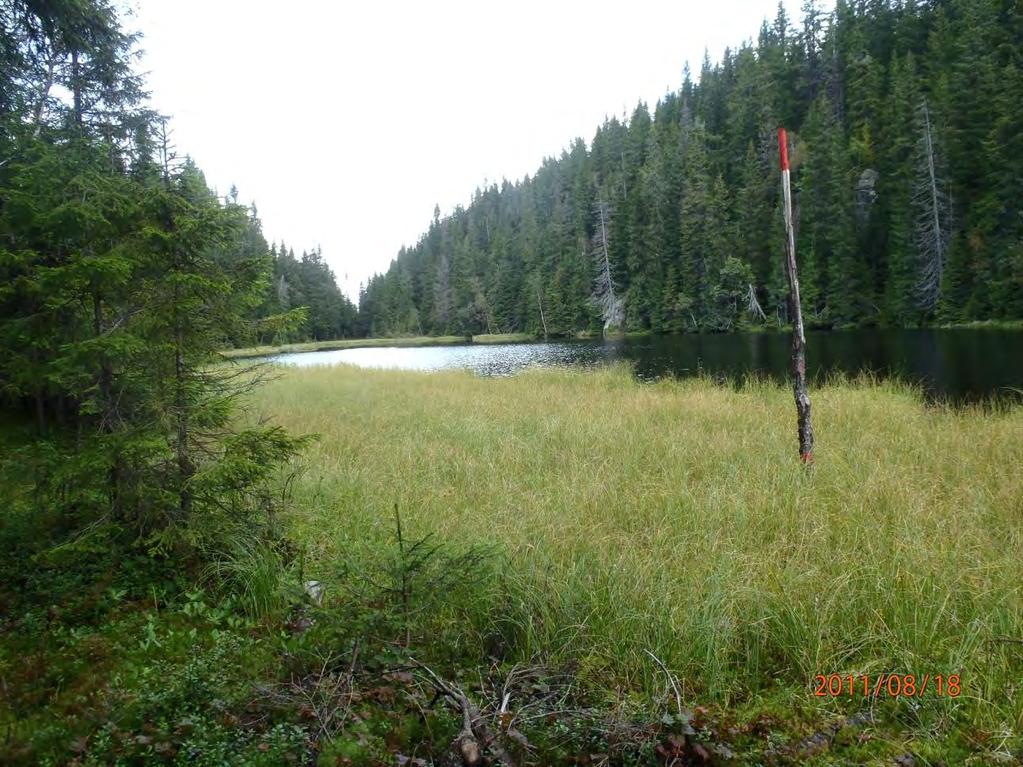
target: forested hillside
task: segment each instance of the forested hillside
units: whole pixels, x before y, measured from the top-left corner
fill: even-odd
[[[311,340],[329,340],[351,337],[357,333],[357,308],[338,287],[335,275],[323,258],[319,249],[303,252],[300,258],[296,258],[294,251],[282,242],[278,248],[276,243],[270,246],[270,253],[273,263],[272,278],[265,302],[261,308],[261,314],[271,316],[301,308],[305,308],[305,321],[293,328],[270,328],[262,334],[262,341],[272,343]]]
[[[705,58],[696,82],[686,70],[680,90],[665,95],[652,109],[640,102],[628,120],[607,119],[588,145],[578,138],[557,158],[547,158],[532,177],[475,191],[470,205],[442,219],[438,210],[418,244],[402,249],[386,273],[369,280],[360,297],[360,327],[365,335],[530,331],[563,334],[606,326],[661,332],[719,330],[786,322],[776,127],[784,124],[791,133],[804,313],[811,325],[836,327],[867,324],[914,325],[931,322],[1023,317],[1023,10],[1015,0],[882,0],[840,1],[829,16],[809,0],[798,23],[779,10],[774,22],[764,22],[756,39],[726,53],[717,65]]]

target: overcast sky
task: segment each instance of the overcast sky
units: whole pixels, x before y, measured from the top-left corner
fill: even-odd
[[[172,116],[177,150],[192,155],[221,195],[235,183],[242,201],[256,201],[268,241],[284,240],[298,252],[319,245],[349,296],[373,273],[385,270],[403,244],[413,245],[429,224],[435,203],[445,215],[488,181],[515,180],[534,172],[545,156],[558,155],[577,135],[589,142],[605,116],[629,114],[641,98],[652,107],[660,96],[679,87],[687,60],[696,78],[705,48],[716,62],[725,48],[756,37],[762,20],[776,16],[777,0],[734,0],[608,3],[593,0],[382,2],[329,2],[322,0],[137,0],[133,25],[143,33],[143,61],[155,107]],[[791,18],[797,18],[798,1],[785,0]]]

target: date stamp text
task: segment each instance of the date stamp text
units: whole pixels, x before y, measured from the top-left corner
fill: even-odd
[[[956,674],[947,675],[935,674],[914,675],[914,674],[843,675],[837,674],[815,674],[813,682],[813,692],[816,697],[852,697],[856,696],[871,697],[921,697],[930,696],[956,698],[962,693],[960,676]]]

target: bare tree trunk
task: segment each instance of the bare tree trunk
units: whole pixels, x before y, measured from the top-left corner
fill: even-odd
[[[474,295],[474,301],[476,305],[482,313],[487,327],[488,334],[494,334],[494,329],[491,310],[480,280],[474,277],[473,279]]]
[[[73,104],[73,112],[76,125],[81,126],[83,117],[79,55],[78,50],[72,50],[72,82]]]
[[[915,230],[915,236],[920,268],[920,277],[917,287],[920,304],[927,310],[933,310],[939,301],[950,228],[949,224],[951,203],[946,194],[941,190],[942,182],[939,166],[940,159],[936,145],[929,107],[925,99],[919,107],[918,114],[921,135],[918,144],[918,151],[923,154],[919,159],[923,167],[917,171],[919,175],[914,186],[913,198],[918,214]]]
[[[611,327],[620,326],[623,321],[623,308],[622,303],[615,293],[614,282],[610,261],[607,228],[607,203],[598,201],[597,206],[600,228],[600,238],[595,256],[597,271],[592,299],[596,305],[600,308],[605,332]]]
[[[46,101],[52,88],[55,64],[53,55],[48,56],[47,73],[39,88],[36,105],[33,114],[33,123],[34,125],[33,138],[37,138],[40,134],[42,126],[42,116]]]
[[[179,508],[183,520],[191,513],[192,497],[189,483],[195,472],[190,455],[190,431],[187,388],[187,372],[185,357],[184,319],[181,310],[180,280],[175,280],[173,296],[174,360],[175,365],[174,386],[174,414],[176,430],[175,449],[177,459]],[[160,151],[163,168],[163,180],[167,195],[172,194],[170,168],[173,155],[171,150],[165,119],[161,123],[161,140]],[[165,225],[169,233],[175,230],[173,214],[168,200],[165,216]],[[174,245],[174,267],[180,275],[183,268],[180,250]]]
[[[778,134],[783,192],[783,209],[786,231],[786,272],[789,283],[789,304],[793,327],[791,362],[794,382],[793,388],[797,414],[797,424],[800,458],[803,463],[812,463],[814,439],[811,418],[811,405],[806,382],[805,339],[801,308],[796,260],[789,163],[788,158],[787,135],[784,128],[779,128]]]
[[[539,309],[542,323],[544,331],[544,341],[548,340],[548,331],[543,310],[542,304],[542,300],[541,295],[539,290],[537,290],[537,296]]]
[[[602,250],[604,266],[608,287],[612,300],[614,300],[614,295],[613,282],[611,278],[608,243],[604,210],[604,205],[600,204],[598,207],[601,229]]]
[[[923,111],[925,122],[925,140],[931,195],[931,203],[934,231],[936,237],[935,250],[939,263],[943,261],[943,244],[940,237],[941,227],[939,212],[938,192],[935,169],[934,148],[930,120],[929,110],[925,101],[923,105]],[[941,268],[939,264],[939,278]]]
[[[450,263],[445,252],[442,250],[439,259],[434,284],[434,308],[435,320],[442,328],[447,328],[450,319],[452,298],[451,294]]]

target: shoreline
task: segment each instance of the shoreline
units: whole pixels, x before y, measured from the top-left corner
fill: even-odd
[[[229,359],[242,359],[263,357],[281,354],[293,354],[320,351],[334,351],[355,348],[448,346],[474,344],[526,343],[540,340],[530,334],[524,333],[510,333],[506,334],[486,334],[469,337],[461,336],[418,336],[385,338],[356,338],[303,342],[279,345],[268,345],[221,351],[221,355]]]
[[[219,353],[226,359],[251,359],[286,354],[342,350],[356,348],[407,347],[540,343],[546,339],[529,333],[504,333],[500,334],[483,334],[472,336],[418,336],[355,338],[302,342],[278,345],[267,345],[225,350]],[[1023,330],[1023,321],[986,320],[902,328],[878,328],[886,330]],[[675,335],[700,335],[696,333],[664,334],[646,330],[621,332],[609,334],[609,339],[636,338]],[[772,327],[757,326],[713,335],[776,333],[787,332],[792,329],[786,326]],[[595,334],[581,330],[573,335],[548,339],[559,341],[590,340],[597,338]],[[838,332],[846,330],[859,330],[868,328],[808,328],[808,332]]]

